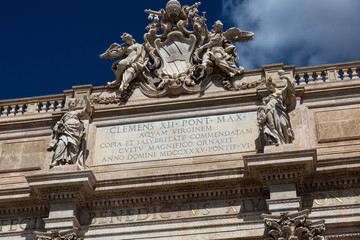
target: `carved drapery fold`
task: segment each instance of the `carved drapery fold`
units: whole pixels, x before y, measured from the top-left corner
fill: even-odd
[[[220,20],[215,22],[211,31],[207,29],[205,14],[198,15],[200,2],[196,3],[191,6],[181,4],[176,0],[170,0],[164,9],[158,11],[150,10],[145,10],[149,15],[148,19],[153,21],[145,28],[149,31],[144,35],[144,44],[136,43],[130,34],[124,33],[122,37],[124,44],[113,43],[99,58],[110,59],[120,58],[113,63],[112,68],[116,79],[106,85],[110,88],[118,87],[119,91],[110,97],[105,94],[101,96],[95,96],[92,101],[98,104],[115,104],[127,101],[135,88],[139,87],[142,93],[149,97],[160,97],[168,95],[191,94],[203,92],[211,85],[213,77],[217,78],[226,90],[238,90],[255,87],[263,83],[262,81],[242,82],[241,78],[244,68],[236,64],[238,58],[234,42],[246,42],[253,39],[254,33],[240,30],[234,27],[223,32],[223,25]],[[239,83],[234,84],[235,80]]]
[[[258,108],[257,117],[260,133],[259,140],[260,138],[259,150],[262,151],[265,146],[273,145],[277,146],[283,144],[288,144],[293,142],[294,138],[294,133],[291,126],[289,114],[291,111],[295,109],[296,105],[295,86],[285,74],[284,70],[280,70],[279,73],[280,79],[276,79],[268,78],[266,81],[266,86],[270,94],[262,99],[262,105]]]

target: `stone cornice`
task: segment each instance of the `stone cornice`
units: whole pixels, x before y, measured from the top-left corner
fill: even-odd
[[[84,193],[92,194],[96,180],[94,174],[90,171],[85,170],[85,171],[66,172],[60,173],[56,173],[39,175],[27,176],[26,178],[32,191],[37,198],[52,202],[59,201],[71,201],[76,200],[83,201],[85,198]]]
[[[248,155],[244,156],[244,163],[246,168],[249,172],[251,176],[262,182],[264,186],[268,186],[271,184],[277,184],[294,182],[299,184],[300,188],[302,185],[305,177],[311,175],[316,169],[316,165],[317,157],[315,148],[308,150],[300,150],[283,152],[265,153],[252,155]]]

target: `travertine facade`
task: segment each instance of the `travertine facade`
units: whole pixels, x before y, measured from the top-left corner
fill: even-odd
[[[238,239],[311,240],[334,239],[360,239],[360,81],[359,77],[360,61],[298,68],[281,64],[267,65],[255,70],[245,70],[235,64],[236,56],[230,34],[240,34],[241,41],[250,40],[254,34],[232,28],[223,34],[220,22],[214,23],[214,30],[204,34],[204,19],[197,14],[198,3],[191,6],[181,6],[176,0],[171,0],[163,11],[146,10],[155,20],[148,27],[147,43],[136,45],[127,34],[124,38],[130,46],[113,45],[107,51],[123,51],[113,66],[116,79],[106,87],[76,86],[58,95],[0,101],[0,168],[2,180],[0,184],[0,239]],[[141,53],[139,65],[123,64],[136,48]],[[177,52],[171,59],[163,55],[175,45],[184,50],[187,46],[188,52]],[[164,36],[157,36],[156,32],[158,28],[168,31]],[[196,33],[190,33],[185,28],[192,24]],[[178,73],[172,72],[175,65],[183,67]],[[61,154],[56,153],[57,146]]]

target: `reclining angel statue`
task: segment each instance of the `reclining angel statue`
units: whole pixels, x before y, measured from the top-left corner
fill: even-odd
[[[62,117],[55,125],[53,129],[52,140],[49,145],[47,149],[49,151],[54,151],[54,153],[50,167],[51,168],[55,166],[62,165],[69,165],[77,163],[80,168],[83,169],[85,165],[84,162],[85,140],[84,138],[85,132],[84,122],[80,120],[89,116],[91,111],[90,103],[86,96],[83,96],[79,99],[70,99],[68,103],[68,110]],[[84,107],[79,110],[75,110],[76,106],[79,102]]]
[[[280,79],[286,79],[285,84],[278,85],[270,78],[267,80],[266,85],[270,94],[269,96],[263,98],[263,106],[260,106],[258,110],[257,116],[261,134],[263,135],[264,141],[265,146],[270,145],[276,145],[292,143],[294,139],[294,134],[291,125],[290,121],[289,112],[295,109],[296,105],[295,87],[288,77],[286,77],[284,71],[282,70],[277,73],[280,75]]]
[[[146,56],[145,47],[141,44],[136,43],[131,34],[124,33],[121,37],[124,42],[125,46],[121,45],[117,43],[113,43],[104,53],[99,55],[100,58],[105,59],[109,59],[111,60],[120,57],[121,59],[114,62],[112,68],[116,78],[113,82],[108,82],[107,85],[112,88],[119,86],[119,90],[123,91],[127,89],[131,81],[135,79],[138,74],[143,70],[146,65],[148,60]]]
[[[236,62],[239,58],[236,52],[236,48],[231,42],[243,42],[248,41],[253,39],[254,33],[241,30],[237,28],[231,28],[223,34],[223,23],[219,20],[214,23],[213,28],[207,35],[206,40],[208,42],[196,50],[195,54],[195,58],[201,61],[199,67],[204,69],[208,72],[211,73],[213,69],[211,68],[214,64],[230,77],[234,77],[236,75],[241,74],[245,69],[241,66],[237,67]],[[200,56],[203,51],[202,60]]]

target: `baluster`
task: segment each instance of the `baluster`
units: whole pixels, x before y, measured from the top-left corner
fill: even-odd
[[[328,71],[325,71],[323,72],[324,80],[322,81],[327,82],[329,81]]]
[[[55,104],[54,106],[55,102],[56,101],[49,101],[50,105],[49,106],[49,112],[51,112],[55,111]]]
[[[349,77],[348,69],[343,69],[343,80],[350,80],[350,75]]]
[[[304,76],[304,73],[300,73],[299,76],[299,85],[305,85],[306,83]]]
[[[9,106],[5,106],[4,108],[2,117],[7,117],[9,114],[9,109],[10,107]]]
[[[352,75],[352,79],[355,80],[355,79],[359,79],[359,76],[357,72],[357,68],[355,67],[356,68],[351,68]]]
[[[318,83],[323,82],[322,72],[320,71],[321,72],[316,72],[316,82]]]
[[[63,100],[59,100],[61,101],[58,101],[56,107],[56,111],[62,111],[63,105],[62,104]]]
[[[314,74],[315,73],[309,73],[308,76],[308,84],[314,84],[315,83]]]
[[[41,102],[41,108],[40,113],[48,112],[47,111],[47,102]]]
[[[11,109],[9,113],[9,115],[14,116],[16,115],[16,105],[11,105]]]
[[[24,113],[24,105],[19,105],[18,108],[19,106],[18,111],[18,115],[23,115]]]

